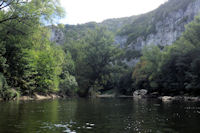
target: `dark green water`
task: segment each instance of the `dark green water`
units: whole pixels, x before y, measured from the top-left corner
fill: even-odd
[[[0,103],[0,133],[60,133],[64,132],[69,133],[200,133],[200,103],[189,103],[184,102],[180,103],[176,102],[170,103],[163,103],[158,100],[144,100],[122,99],[73,99],[69,100],[63,100],[41,101],[14,102]]]

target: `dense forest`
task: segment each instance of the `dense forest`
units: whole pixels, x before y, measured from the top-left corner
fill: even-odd
[[[195,20],[186,26],[186,30],[180,38],[173,44],[162,49],[157,46],[153,45],[147,46],[143,49],[141,59],[134,69],[132,77],[134,81],[134,88],[136,89],[143,88],[147,88],[151,91],[157,91],[164,94],[179,95],[185,94],[194,95],[200,95],[200,73],[199,69],[200,65],[200,26],[200,15],[194,19]]]
[[[144,47],[142,51],[127,50],[114,43],[114,35],[113,30],[116,33],[116,29],[110,29],[104,25],[99,25],[95,23],[89,23],[74,29],[68,25],[59,24],[57,27],[65,32],[65,39],[62,46],[50,41],[50,31],[47,24],[51,24],[60,17],[64,17],[64,12],[57,0],[33,0],[31,1],[17,0],[0,1],[0,93],[0,97],[6,99],[12,99],[21,95],[33,95],[34,93],[45,94],[55,93],[61,95],[74,96],[78,95],[83,97],[90,96],[94,96],[98,94],[111,93],[129,95],[135,90],[146,88],[151,92],[157,92],[161,95],[181,95],[185,94],[192,95],[200,95],[200,73],[199,69],[200,65],[200,17],[196,17],[195,20],[186,26],[186,30],[178,40],[172,45],[164,47],[160,47],[156,45],[151,45]],[[129,41],[141,34],[145,35],[149,32],[153,32],[153,22],[149,23],[149,18],[145,16],[143,21],[143,15],[140,17],[133,17],[131,18],[134,23],[125,26],[124,32],[118,32],[117,34],[121,34],[130,33]],[[139,62],[133,67],[128,66],[124,61],[125,58],[131,58],[140,57]],[[187,0],[176,6],[182,6],[187,5]],[[151,12],[160,19],[161,15],[157,12]],[[140,18],[142,21],[139,27],[133,24],[141,22]],[[163,10],[168,9],[161,6]],[[64,30],[65,28],[70,30]]]
[[[95,92],[106,87],[113,88],[114,84],[117,84],[118,80],[116,75],[121,75],[126,71],[122,66],[118,67],[119,62],[117,60],[123,52],[118,47],[113,45],[113,39],[112,34],[108,32],[105,28],[101,28],[95,27],[93,31],[88,31],[87,35],[83,36],[81,40],[72,42],[61,46],[56,45],[49,40],[49,30],[44,26],[48,23],[51,23],[60,16],[61,18],[64,13],[57,0],[46,0],[42,1],[38,0],[27,1],[19,0],[13,0],[9,1],[2,1],[0,4],[0,27],[1,31],[0,44],[1,51],[0,52],[0,58],[1,62],[0,67],[0,94],[3,99],[11,99],[17,96],[24,95],[31,95],[36,92],[41,94],[56,93],[70,95],[74,95],[78,94],[81,96],[87,96],[92,89]]]
[[[44,25],[52,22],[59,17],[64,16],[64,12],[57,0],[42,0],[44,1],[36,0],[29,1],[19,0],[5,0],[0,2],[0,44],[0,86],[0,94],[2,98],[7,99],[11,99],[14,97],[21,95],[30,95],[34,92],[48,93],[49,92],[56,92],[60,90],[59,87],[61,79],[60,77],[63,70],[64,64],[67,60],[71,60],[65,54],[62,49],[49,41],[48,29],[46,29]],[[70,78],[70,74],[62,77],[63,80]]]

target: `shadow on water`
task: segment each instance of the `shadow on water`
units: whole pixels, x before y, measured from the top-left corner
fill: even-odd
[[[151,99],[140,99],[140,100],[128,98],[120,99],[111,99],[107,98],[105,99],[79,99],[57,100],[36,101],[18,102],[14,102],[0,103],[0,133],[60,133],[64,132],[71,133],[152,133],[200,133],[200,128],[199,124],[200,122],[200,103],[180,102],[175,102],[163,103],[159,100]]]

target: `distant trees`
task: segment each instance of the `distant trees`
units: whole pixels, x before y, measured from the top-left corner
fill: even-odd
[[[195,20],[186,26],[186,30],[180,38],[173,44],[161,50],[156,46],[149,46],[143,49],[143,55],[140,61],[137,65],[134,70],[133,75],[134,84],[136,89],[147,88],[153,91],[158,91],[162,93],[169,93],[174,94],[187,93],[195,95],[200,95],[199,77],[200,57],[200,37],[199,39],[200,33],[200,18],[198,15]]]
[[[83,96],[88,95],[89,93],[108,90],[111,89],[118,89],[119,85],[120,79],[122,76],[125,69],[122,62],[120,60],[120,59],[124,53],[123,53],[122,49],[119,48],[118,45],[114,45],[113,37],[111,33],[109,32],[104,28],[96,27],[98,28],[96,28],[92,30],[88,30],[87,34],[81,38],[77,40],[71,41],[71,43],[65,44],[64,48],[66,52],[70,52],[74,61],[75,65],[75,76],[77,80],[79,87],[78,93]],[[120,65],[120,61],[121,63],[122,65]]]

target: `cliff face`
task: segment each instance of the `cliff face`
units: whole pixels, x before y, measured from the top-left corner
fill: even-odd
[[[189,3],[185,9],[179,9],[175,11],[171,12],[163,19],[155,23],[155,32],[153,33],[148,34],[145,38],[145,36],[140,36],[138,37],[133,41],[127,44],[129,48],[137,50],[141,50],[143,46],[152,44],[164,46],[172,44],[182,33],[185,29],[185,25],[192,21],[196,15],[198,15],[200,12],[200,0],[196,0],[193,2]],[[122,45],[126,43],[123,43],[128,41],[126,39],[129,37],[125,35],[126,36],[118,36],[116,37],[116,41],[122,43],[120,44]]]
[[[50,40],[53,42],[54,42],[58,44],[63,44],[65,40],[65,36],[63,31],[59,28],[55,26],[50,26],[48,27],[51,31],[51,36]]]
[[[52,32],[51,39],[50,40],[62,45],[62,44],[71,40],[78,40],[88,34],[88,30],[93,30],[97,27],[105,27],[112,32],[115,37],[115,44],[120,44],[121,48],[128,52],[129,57],[123,61],[130,66],[133,66],[138,60],[138,56],[130,55],[130,51],[136,52],[140,51],[146,45],[152,44],[162,46],[170,45],[171,44],[178,39],[185,30],[185,25],[194,20],[194,17],[200,13],[200,0],[168,0],[168,1],[155,10],[148,13],[136,16],[114,19],[110,19],[106,20],[101,23],[92,22],[80,25],[65,25],[65,28],[61,28],[53,26],[50,28]]]
[[[137,50],[141,50],[142,47],[146,45],[152,44],[159,45],[163,46],[172,44],[182,33],[185,29],[185,25],[192,21],[196,15],[200,14],[200,0],[168,0],[170,1],[164,4],[156,10],[146,14],[141,15],[122,18],[114,19],[110,19],[106,20],[101,23],[97,23],[93,22],[92,24],[92,28],[94,28],[94,23],[98,26],[103,26],[105,27],[116,35],[115,37],[115,41],[116,43],[121,45],[121,47],[128,46],[128,48],[131,48]],[[53,26],[52,25],[51,30],[52,30],[51,41],[53,41],[59,44],[60,44],[64,43],[65,33],[61,30],[60,29]],[[67,25],[65,30],[69,32],[74,29],[78,33],[77,29],[78,30],[84,30],[84,25],[88,30],[91,26],[91,23],[86,23],[88,24],[78,25]],[[130,30],[133,26],[138,27],[144,27],[145,30],[136,37],[130,40],[130,36],[133,34],[137,34],[138,30],[137,28],[133,29],[127,33],[123,34],[118,34],[118,32],[122,32],[125,30]],[[181,3],[186,3],[183,7],[183,5],[171,10],[168,8],[173,8],[169,6],[175,6],[174,3],[176,4],[174,1]],[[149,24],[152,27],[154,27],[153,32],[147,32],[148,26]],[[160,19],[155,18],[157,17],[159,12],[162,12],[159,14],[162,18]],[[163,8],[167,8],[167,11],[162,11]],[[146,23],[142,22],[145,21],[150,21]],[[152,25],[153,22],[153,26]]]

